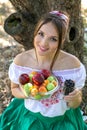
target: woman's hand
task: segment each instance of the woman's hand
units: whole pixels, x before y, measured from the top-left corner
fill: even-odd
[[[24,98],[22,99],[26,98],[26,97],[22,91],[20,86],[19,88],[19,85],[12,82],[11,83],[11,91],[13,96],[17,98]]]
[[[82,91],[80,89],[76,89],[72,92],[68,94],[70,95],[64,96],[64,100],[66,101],[68,106],[71,108],[76,108],[81,104],[82,100]]]

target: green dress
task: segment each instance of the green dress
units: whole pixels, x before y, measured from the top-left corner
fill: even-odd
[[[52,96],[51,99],[43,100],[41,100],[45,102],[37,102],[29,99],[29,101],[28,103],[28,99],[22,99],[14,98],[6,109],[2,114],[0,117],[0,130],[87,130],[87,126],[84,122],[82,117],[81,112],[79,107],[75,109],[67,109],[66,105],[64,104],[65,102],[61,100],[57,99],[60,97],[61,93],[62,92],[58,93],[57,94],[57,95]],[[81,63],[81,67],[79,68],[63,71],[54,71],[54,75],[58,77],[59,83],[61,87],[62,85],[62,84],[65,79],[70,79],[68,78],[75,80],[76,83],[76,87],[79,88],[82,86],[84,86],[86,75],[86,73],[83,65]],[[18,66],[13,63],[12,63],[9,70],[9,76],[10,78],[13,82],[18,84],[18,78],[21,73],[28,73],[34,70],[30,69],[32,68]],[[27,101],[27,106],[26,104]],[[49,106],[46,106],[47,105]],[[43,106],[45,107],[42,107]]]
[[[0,130],[87,130],[87,126],[83,121],[81,113],[79,108],[75,109],[71,109],[65,112],[65,114],[61,116],[56,117],[52,117],[52,118],[42,116],[38,111],[38,113],[34,113],[26,109],[24,105],[24,100],[22,99],[17,99],[15,98],[10,104],[1,116],[0,119]]]

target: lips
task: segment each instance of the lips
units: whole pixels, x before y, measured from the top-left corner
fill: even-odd
[[[39,46],[40,50],[45,52],[46,50],[47,52],[48,48],[45,48],[41,46]]]

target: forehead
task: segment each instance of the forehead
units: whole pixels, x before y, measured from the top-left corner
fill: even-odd
[[[41,26],[40,30],[44,32],[44,33],[48,33],[49,35],[58,36],[58,32],[56,27],[52,22],[48,22],[50,23],[47,23]]]

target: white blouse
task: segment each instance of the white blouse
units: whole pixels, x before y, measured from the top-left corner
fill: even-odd
[[[63,115],[66,111],[66,110],[70,109],[67,106],[66,102],[63,99],[63,95],[64,97],[63,93],[62,88],[63,90],[63,84],[66,79],[71,79],[75,81],[75,87],[80,89],[81,88],[84,86],[86,78],[86,71],[84,65],[83,66],[82,62],[79,68],[70,69],[66,70],[59,70],[53,71],[53,73],[58,79],[60,85],[60,89],[50,97],[46,99],[37,100],[29,99],[24,99],[24,104],[26,108],[27,109],[31,111],[37,113],[35,112],[40,112],[43,116],[52,117]],[[27,73],[28,74],[32,72],[33,71],[40,71],[40,70],[29,68],[30,67],[25,67],[17,65],[14,62],[10,65],[9,70],[9,77],[11,81],[17,84],[19,84],[19,76],[24,73]]]

